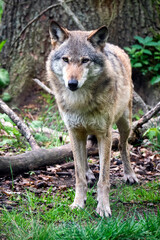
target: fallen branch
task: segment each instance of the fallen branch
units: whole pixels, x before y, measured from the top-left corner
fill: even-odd
[[[144,123],[145,124],[147,122],[160,111],[160,102],[158,103],[156,103],[158,104],[144,115],[143,116],[142,118],[134,123],[133,124],[132,131],[135,132],[137,131],[137,129],[142,127]]]
[[[35,140],[30,131],[30,130],[23,121],[23,120],[20,119],[7,105],[8,104],[5,104],[0,98],[0,107],[3,111],[3,112],[7,114],[16,125],[23,136],[26,138],[30,145],[33,150],[41,148],[37,145],[37,144]]]
[[[42,88],[47,92],[52,95],[54,95],[53,91],[40,81],[40,80],[36,78],[32,80],[35,82]]]

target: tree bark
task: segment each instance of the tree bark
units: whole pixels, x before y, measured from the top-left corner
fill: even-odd
[[[24,100],[32,94],[35,86],[32,81],[32,78],[39,78],[43,80],[45,79],[45,62],[51,48],[50,45],[50,40],[48,32],[48,28],[50,19],[53,19],[59,22],[65,27],[72,29],[77,29],[78,22],[77,22],[72,14],[73,12],[80,23],[81,29],[84,28],[88,30],[94,29],[104,24],[108,26],[110,35],[109,41],[120,46],[121,47],[128,46],[134,43],[133,37],[136,35],[144,36],[152,34],[152,31],[156,32],[160,29],[159,10],[157,10],[159,6],[158,1],[148,0],[133,0],[135,1],[127,0],[84,0],[80,1],[76,0],[65,1],[66,7],[57,0],[50,0],[46,1],[36,0],[28,0],[24,1],[18,0],[6,0],[4,12],[2,19],[2,25],[0,33],[0,41],[7,39],[7,42],[4,47],[0,57],[0,61],[3,67],[9,70],[11,83],[5,91],[10,93],[13,99],[12,103],[17,104]],[[71,11],[68,11],[68,6]]]

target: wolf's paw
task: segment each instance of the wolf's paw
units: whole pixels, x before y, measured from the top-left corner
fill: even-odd
[[[100,201],[97,206],[96,212],[102,217],[111,217],[111,211],[109,206],[107,205],[105,205]]]
[[[89,187],[93,187],[93,186],[95,183],[96,179],[92,171],[90,170],[92,169],[88,169],[88,171],[86,173],[87,182]]]
[[[133,185],[132,184],[138,183],[138,180],[134,172],[133,172],[129,174],[124,174],[124,178],[122,179],[126,182],[125,183]]]
[[[81,209],[82,207],[82,210],[85,206],[85,202],[83,200],[83,203],[78,202],[80,203],[76,202],[78,203],[74,202],[70,205],[71,210],[72,209]]]

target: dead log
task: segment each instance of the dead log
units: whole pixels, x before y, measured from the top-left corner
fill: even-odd
[[[67,144],[60,147],[56,147],[51,149],[42,149],[32,150],[32,151],[17,155],[11,156],[4,156],[0,157],[0,175],[10,175],[19,173],[27,171],[32,171],[41,167],[43,167],[47,165],[59,164],[65,162],[67,158],[72,158],[73,156],[70,144]],[[96,147],[92,147],[89,143],[87,147],[88,155],[94,155],[98,153],[98,148]]]
[[[66,157],[67,158],[72,157],[72,153],[71,150],[70,145],[65,145],[61,147],[54,147],[56,148],[45,150],[47,149],[40,149],[34,150],[21,154],[12,156],[8,156],[0,157],[0,175],[9,174],[13,173],[14,174],[23,172],[28,171],[32,171],[35,169],[37,169],[46,165],[51,165],[55,163],[60,163],[64,162]]]

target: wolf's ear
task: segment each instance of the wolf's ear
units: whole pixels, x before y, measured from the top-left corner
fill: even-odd
[[[89,35],[87,39],[94,45],[92,46],[98,47],[96,46],[104,47],[106,40],[107,42],[108,34],[108,28],[105,26],[103,26],[97,29],[98,30],[93,30],[90,35]]]
[[[68,33],[67,29],[64,28],[60,26],[57,22],[53,21],[51,21],[49,29],[50,36],[51,38],[51,42],[54,47],[55,47],[55,46],[57,43],[62,44],[65,39],[69,37],[69,33]]]

